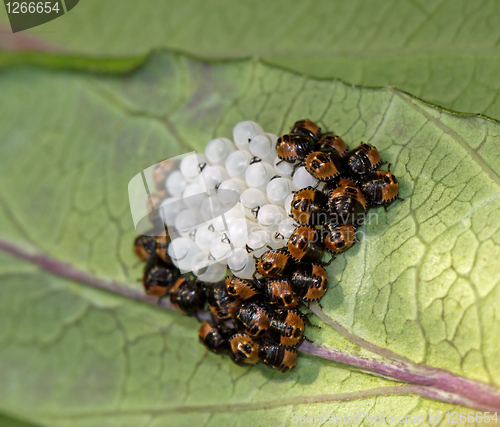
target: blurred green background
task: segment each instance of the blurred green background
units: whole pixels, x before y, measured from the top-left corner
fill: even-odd
[[[172,49],[205,58],[237,58],[256,56],[272,64],[307,75],[323,78],[338,78],[352,84],[370,86],[394,86],[441,106],[464,112],[481,113],[500,119],[499,79],[500,51],[500,3],[495,0],[468,1],[464,0],[397,0],[343,1],[321,0],[313,1],[255,0],[250,2],[221,0],[207,1],[194,0],[176,1],[160,0],[138,1],[116,0],[81,0],[77,7],[64,16],[41,26],[13,36],[9,35],[6,11],[1,7],[0,19],[3,23],[0,47],[6,50],[31,49],[95,58],[128,58],[132,61],[71,61],[67,66],[122,70],[134,65],[153,50]],[[3,57],[2,62],[41,61],[58,65],[61,58],[43,59],[13,54]]]

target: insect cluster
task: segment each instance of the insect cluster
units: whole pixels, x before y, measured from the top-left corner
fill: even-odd
[[[322,133],[320,128],[310,120],[302,120],[295,123],[290,132],[280,137],[266,133],[254,122],[239,122],[233,133],[237,149],[230,140],[221,138],[208,142],[203,163],[189,164],[182,159],[178,171],[158,169],[154,177],[164,186],[152,197],[175,198],[185,194],[189,184],[183,185],[181,179],[197,178],[215,189],[230,188],[240,195],[239,202],[230,212],[224,225],[225,233],[212,217],[200,226],[196,224],[171,241],[167,232],[157,237],[137,236],[134,249],[138,257],[145,262],[143,285],[146,293],[160,298],[168,297],[172,305],[185,315],[194,316],[203,322],[199,330],[199,340],[211,351],[218,354],[228,354],[236,364],[251,365],[261,362],[283,373],[294,367],[297,361],[297,348],[305,339],[305,325],[311,323],[299,308],[321,300],[328,288],[328,275],[324,267],[338,255],[355,245],[357,230],[364,221],[367,209],[374,206],[387,206],[398,198],[399,186],[396,177],[388,171],[378,170],[383,163],[378,150],[371,145],[363,143],[351,150],[341,138],[330,133]],[[211,260],[203,268],[193,269],[192,273],[181,274],[181,269],[188,270],[182,263],[190,260],[190,256],[179,259],[179,243],[182,239],[189,242],[182,253]],[[236,245],[236,251],[225,258],[221,247],[231,244]],[[235,231],[244,226],[245,231],[240,239]],[[328,263],[322,260],[326,251],[331,255]],[[228,266],[234,275],[226,276]],[[176,175],[175,186],[171,176]]]

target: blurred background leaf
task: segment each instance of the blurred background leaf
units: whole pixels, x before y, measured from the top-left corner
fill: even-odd
[[[8,416],[0,414],[0,425],[3,427],[39,427],[39,425],[22,421],[15,418],[12,418]]]
[[[484,114],[500,120],[500,105],[498,72],[500,64],[500,3],[495,0],[480,0],[472,2],[465,0],[378,0],[364,1],[306,0],[301,2],[256,0],[249,2],[186,0],[181,2],[164,0],[134,1],[115,0],[97,1],[81,0],[77,7],[63,17],[31,30],[9,37],[6,11],[1,9],[0,18],[4,24],[0,46],[6,49],[37,49],[98,57],[143,57],[153,50],[164,49],[178,50],[205,58],[237,58],[256,56],[272,64],[307,75],[322,78],[339,78],[349,83],[367,86],[395,86],[436,104],[459,111]],[[134,64],[121,62],[112,69],[129,70]],[[18,57],[9,57],[2,62],[21,61]]]

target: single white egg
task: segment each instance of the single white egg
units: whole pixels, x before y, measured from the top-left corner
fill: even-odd
[[[221,240],[222,236],[220,236],[220,237],[212,241],[210,249],[210,253],[213,258],[218,261],[225,259],[231,252],[231,245],[227,242],[226,238],[224,241]]]
[[[269,138],[274,145],[276,145],[277,139],[278,141],[278,136],[272,133],[268,133],[268,132],[263,135],[265,135]]]
[[[274,160],[274,167],[276,174],[285,177],[291,177],[293,172],[295,163],[290,163],[283,161],[278,157],[276,156]]]
[[[261,229],[262,230],[256,230],[251,233],[248,237],[247,242],[247,251],[253,255],[260,257],[264,252],[268,251],[267,245],[271,243],[271,238],[270,234],[266,231]]]
[[[199,208],[201,204],[208,196],[206,190],[198,183],[194,183],[186,186],[186,187],[182,195],[182,199],[187,207],[196,209],[199,213]]]
[[[291,218],[287,218],[279,224],[278,229],[278,233],[282,236],[282,240],[287,241],[290,237],[296,228],[297,226],[296,222]]]
[[[272,179],[268,184],[266,190],[267,197],[270,202],[277,205],[283,205],[287,197],[290,195],[293,188],[293,182],[286,178],[281,177]]]
[[[202,220],[199,214],[195,210],[191,209],[187,209],[180,212],[177,216],[175,220],[175,227],[179,233],[187,233],[191,232],[193,228],[199,224]]]
[[[223,279],[226,274],[227,267],[225,265],[221,264],[210,258],[208,253],[203,252],[197,255],[193,260],[191,266],[192,271],[195,276],[200,280],[204,282],[211,283],[217,282]]]
[[[289,217],[291,214],[291,205],[294,195],[294,193],[290,193],[287,197],[284,202],[284,207],[287,214]]]
[[[258,124],[252,121],[244,121],[237,124],[233,129],[233,138],[236,145],[240,150],[249,150],[249,141],[256,136],[264,133],[262,127]]]
[[[173,240],[168,246],[167,252],[170,257],[175,265],[180,269],[181,273],[186,273],[191,271],[191,266],[192,260],[200,251],[193,241],[187,238],[182,237],[178,237]]]
[[[173,197],[180,197],[187,185],[187,181],[186,180],[180,171],[172,171],[166,179],[166,184],[165,186],[168,193]]]
[[[249,149],[252,154],[257,157],[261,159],[267,159],[272,157],[274,159],[275,153],[273,156],[273,151],[274,145],[271,140],[266,134],[261,134],[263,135],[258,135],[252,138],[249,143]]]
[[[205,154],[209,163],[216,165],[217,164],[224,164],[225,160],[229,154],[236,150],[236,148],[231,140],[224,138],[218,138],[210,141],[205,148]]]
[[[245,182],[241,180],[235,179],[231,179],[222,182],[217,191],[217,198],[220,203],[222,208],[231,206],[235,206],[239,201],[241,193],[242,193],[248,188]]]
[[[250,152],[242,150],[237,150],[232,153],[226,158],[225,162],[225,166],[228,173],[231,178],[244,179],[246,170],[252,160],[252,156]]]
[[[253,275],[255,271],[255,261],[252,255],[247,253],[246,249],[238,248],[232,255],[228,257],[227,262],[228,267],[229,267],[234,275],[240,278],[247,279],[252,279]]]
[[[305,188],[310,186],[314,186],[319,182],[313,176],[308,173],[304,166],[297,168],[293,176],[293,182],[296,188],[299,189]]]
[[[270,227],[277,226],[282,221],[288,217],[284,209],[278,206],[270,204],[268,204],[261,207],[259,211],[257,219],[260,224],[265,227]]]
[[[246,245],[248,237],[248,231],[247,220],[244,218],[232,218],[228,223],[228,232],[227,234],[231,244],[236,248],[244,247]]]
[[[249,187],[265,190],[269,181],[274,175],[274,169],[269,163],[261,161],[262,162],[256,162],[252,164],[246,169],[245,176],[245,180]]]
[[[219,216],[223,209],[219,199],[215,197],[208,197],[203,200],[200,206],[200,212],[201,216],[204,220],[209,221]]]
[[[248,218],[254,221],[256,220],[258,211],[260,207],[268,203],[267,198],[263,191],[256,188],[249,188],[242,193],[240,197],[241,204],[247,217]]]
[[[214,227],[211,223],[209,224],[205,223],[198,227],[196,231],[195,238],[195,242],[198,247],[203,251],[210,251],[211,246],[214,239],[218,238],[220,235],[218,232],[217,234]]]
[[[185,204],[179,199],[174,197],[170,197],[162,201],[159,208],[159,216],[168,227],[175,227],[175,220],[178,214],[186,208]]]
[[[238,203],[237,205],[223,214],[213,219],[212,223],[213,223],[215,230],[222,232],[228,232],[228,225],[232,220],[237,219],[245,218],[245,215],[242,210]]]
[[[202,170],[199,176],[199,184],[207,190],[213,189],[219,184],[230,178],[225,168],[218,166],[206,165]]]
[[[168,254],[172,260],[179,261],[185,258],[191,249],[192,242],[188,238],[178,237],[173,240],[169,245],[167,250]]]
[[[200,166],[207,162],[207,158],[204,154],[190,153],[183,158],[180,163],[180,171],[184,177],[188,182],[193,182],[198,179],[200,172]]]

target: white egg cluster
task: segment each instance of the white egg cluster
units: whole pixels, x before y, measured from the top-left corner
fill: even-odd
[[[216,282],[225,277],[227,266],[237,277],[250,279],[255,271],[254,256],[260,256],[269,246],[275,249],[285,246],[295,227],[294,222],[289,216],[293,190],[316,185],[317,181],[301,166],[294,171],[294,164],[283,162],[276,156],[276,135],[264,131],[260,125],[251,121],[237,123],[233,130],[233,139],[219,138],[209,141],[203,154],[192,153],[183,157],[177,168],[168,175],[165,182],[165,189],[169,196],[161,203],[160,216],[167,226],[172,240],[167,251],[175,265],[183,272],[191,271],[203,282]],[[237,195],[232,207],[219,216],[214,216],[214,198],[208,194],[217,194],[222,205],[226,196]]]

